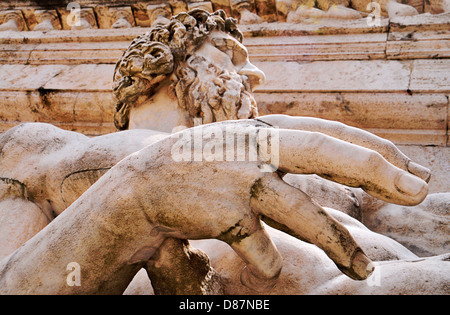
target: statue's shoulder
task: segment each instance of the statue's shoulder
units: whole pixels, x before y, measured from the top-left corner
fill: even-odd
[[[37,152],[42,153],[44,151],[57,149],[74,141],[80,141],[84,139],[88,139],[88,137],[78,133],[61,129],[53,125],[45,123],[22,123],[12,128],[0,136],[0,150],[4,155],[9,150],[13,149],[15,151],[21,148],[30,153]]]

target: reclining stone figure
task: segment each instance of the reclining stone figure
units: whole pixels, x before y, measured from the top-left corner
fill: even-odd
[[[148,130],[129,130],[92,139],[44,124],[25,124],[12,129],[0,137],[2,190],[2,249],[6,247],[5,230],[26,231],[3,255],[14,252],[0,262],[1,293],[122,293],[138,270],[146,265],[153,285],[162,288],[160,292],[189,292],[202,293],[209,277],[214,278],[207,257],[189,248],[185,239],[217,238],[228,243],[247,265],[239,280],[250,288],[265,292],[274,286],[283,264],[277,250],[260,220],[323,249],[342,271],[353,278],[364,279],[372,272],[370,261],[345,227],[302,192],[286,184],[280,177],[287,173],[314,173],[346,185],[363,188],[376,197],[394,203],[409,205],[419,204],[427,195],[427,170],[413,163],[390,143],[361,130],[336,123],[320,120],[276,115],[247,120],[257,116],[256,105],[248,89],[263,80],[263,73],[249,63],[235,25],[220,12],[210,15],[202,11],[194,11],[173,18],[170,25],[134,41],[144,49],[125,52],[131,62],[119,63],[115,91],[118,98],[116,121],[118,126],[143,126],[146,121],[157,123],[158,116],[143,117],[130,105],[148,101],[160,108],[166,102],[165,112],[176,126],[182,122],[190,128],[196,118],[215,123],[186,130],[171,135]],[[195,143],[195,130],[210,136],[219,130],[245,139],[246,152],[257,152],[262,140],[255,136],[262,130],[277,130],[279,137],[278,172],[262,172],[261,168],[272,160],[233,161],[174,161],[173,146]],[[67,264],[74,261],[81,266],[83,280],[80,287],[67,285]],[[197,44],[196,50],[186,45],[183,35]],[[188,280],[176,278],[190,269]],[[218,121],[238,118],[243,120],[228,122]],[[164,288],[164,282],[171,278],[168,288]],[[194,71],[205,71],[195,78]],[[238,52],[230,56],[230,47]],[[172,54],[172,66],[167,46]],[[215,73],[219,79],[208,77]],[[189,48],[187,55],[180,53]],[[33,236],[50,221],[49,225]]]
[[[202,128],[203,134],[209,134],[213,128],[228,132],[248,139],[246,146],[247,151],[256,150],[265,145],[257,136],[261,129],[271,128],[266,124],[257,120],[242,120],[211,124],[189,129],[164,138],[128,156],[113,167],[50,224],[8,257],[2,260],[0,268],[1,289],[3,293],[122,293],[136,272],[151,258],[167,238],[184,239],[218,239],[228,243],[247,264],[240,280],[249,287],[259,290],[272,287],[282,268],[282,260],[259,219],[305,241],[315,244],[324,250],[343,272],[355,279],[365,279],[370,273],[370,261],[346,229],[303,193],[283,182],[277,172],[262,172],[261,167],[272,160],[238,161],[236,155],[232,161],[174,161],[172,150],[180,141],[194,140],[195,129]],[[279,172],[327,174],[330,178],[341,183],[362,187],[377,197],[403,204],[416,204],[422,201],[428,192],[426,182],[391,164],[380,155],[371,150],[321,134],[295,130],[279,129]],[[83,286],[71,287],[66,284],[66,266],[71,262],[77,262],[82,268]],[[75,150],[73,146],[64,146],[64,138],[60,136],[60,148]],[[23,125],[16,133],[29,127],[43,131],[35,125]],[[379,172],[364,173],[368,166]],[[40,192],[28,191],[32,195]]]

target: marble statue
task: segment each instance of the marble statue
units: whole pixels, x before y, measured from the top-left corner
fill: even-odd
[[[114,90],[117,102],[114,120],[120,132],[93,138],[45,124],[22,124],[0,135],[0,294],[114,294],[131,293],[144,282],[137,277],[148,276],[156,294],[174,294],[335,293],[449,293],[449,258],[447,254],[421,259],[393,240],[371,231],[345,213],[323,207],[301,190],[287,183],[286,177],[296,174],[314,174],[345,186],[362,188],[367,194],[391,204],[413,206],[421,204],[427,196],[430,173],[427,169],[411,161],[390,142],[362,130],[334,122],[319,119],[273,115],[259,117],[252,90],[264,81],[264,73],[250,63],[235,21],[219,11],[211,15],[200,9],[174,16],[167,25],[158,25],[149,33],[135,39],[116,67]],[[71,281],[71,265],[80,272],[77,281]],[[364,279],[372,279],[375,285],[368,287]],[[171,133],[177,125],[179,132]],[[139,272],[144,267],[148,274]]]

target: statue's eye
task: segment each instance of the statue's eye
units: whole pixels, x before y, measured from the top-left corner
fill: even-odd
[[[239,66],[246,63],[248,60],[248,53],[245,47],[240,44],[235,40],[230,38],[214,38],[210,41],[215,47],[224,53],[227,54],[230,59],[235,66]]]
[[[219,50],[224,53],[227,54],[230,59],[233,60],[234,54],[234,45],[233,41],[229,40],[225,38],[213,38],[212,40],[212,44]]]

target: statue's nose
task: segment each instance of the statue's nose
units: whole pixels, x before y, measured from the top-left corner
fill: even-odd
[[[254,90],[259,86],[265,83],[266,79],[266,77],[263,71],[248,61],[247,63],[239,72],[240,75],[244,75],[248,77],[249,78],[252,89],[253,90]]]

